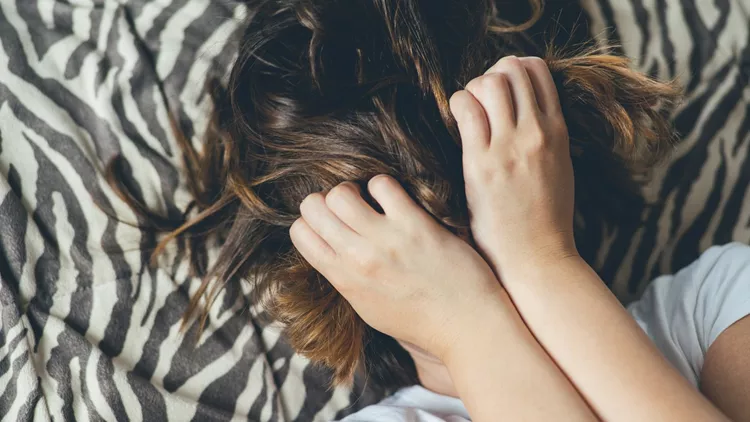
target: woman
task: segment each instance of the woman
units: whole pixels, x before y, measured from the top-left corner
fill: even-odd
[[[417,369],[410,354],[396,340],[369,327],[324,277],[302,258],[289,239],[289,228],[300,215],[299,202],[312,193],[328,190],[347,180],[363,185],[377,174],[387,174],[399,181],[413,199],[448,230],[471,241],[470,223],[464,187],[461,140],[448,100],[452,93],[462,89],[504,55],[544,56],[560,94],[561,109],[567,123],[576,187],[576,204],[583,221],[627,217],[627,206],[639,200],[630,177],[647,169],[669,150],[672,137],[665,115],[678,93],[673,85],[656,81],[630,69],[624,58],[582,51],[566,54],[537,47],[521,32],[528,24],[515,28],[502,20],[503,10],[491,0],[250,0],[248,25],[226,89],[216,95],[215,124],[207,135],[204,151],[200,155],[184,141],[188,175],[196,199],[182,221],[166,221],[158,215],[150,215],[155,226],[169,231],[157,252],[173,239],[187,244],[194,271],[204,279],[185,316],[208,315],[199,305],[205,297],[210,304],[224,286],[238,293],[237,283],[251,282],[257,300],[264,300],[271,313],[286,325],[286,337],[297,351],[335,371],[335,382],[349,382],[356,371],[365,371],[371,383],[393,389],[418,383]],[[223,244],[215,260],[208,260],[207,238],[215,237]],[[135,209],[149,214],[124,185],[119,190]],[[365,198],[379,211],[377,203],[365,193]]]
[[[445,363],[450,375],[436,380],[433,368],[421,367],[422,384],[444,396],[415,386],[345,419],[355,421],[463,421],[470,415],[476,420],[640,420],[719,421],[727,419],[694,389],[700,377],[702,389],[732,420],[750,420],[750,407],[747,402],[750,364],[742,347],[750,342],[750,248],[741,244],[712,249],[675,277],[656,280],[644,298],[632,308],[633,320],[578,254],[573,236],[573,175],[566,128],[555,87],[543,61],[533,58],[506,57],[451,98],[451,106],[461,132],[467,196],[474,238],[488,265],[468,244],[445,230],[420,208],[392,178],[378,175],[367,187],[384,212],[378,213],[364,201],[356,184],[344,183],[325,194],[312,194],[300,205],[302,216],[290,229],[292,240],[304,257],[332,282],[366,321],[379,330],[429,352]],[[685,377],[666,362],[649,336]],[[446,395],[459,396],[467,404],[468,414],[459,401]],[[702,367],[706,351],[710,360]]]
[[[563,113],[568,123],[576,182],[576,203],[584,221],[628,217],[628,207],[639,201],[631,177],[647,169],[668,151],[673,137],[665,117],[678,92],[673,85],[656,81],[630,69],[625,58],[582,51],[567,55],[537,47],[521,31],[530,24],[514,27],[500,19],[504,11],[488,0],[266,0],[250,2],[247,28],[226,89],[216,94],[215,123],[207,135],[204,152],[200,155],[184,141],[188,175],[196,200],[182,221],[169,221],[149,213],[155,227],[169,231],[156,253],[174,239],[187,243],[193,270],[205,280],[194,296],[185,317],[209,315],[199,305],[205,296],[210,304],[222,287],[250,281],[257,300],[264,300],[274,316],[285,324],[288,341],[300,353],[335,370],[335,382],[349,382],[356,371],[365,370],[371,383],[392,389],[419,382],[411,356],[395,340],[367,326],[332,286],[299,255],[289,240],[288,228],[299,216],[299,204],[308,194],[332,188],[345,180],[364,184],[377,174],[387,174],[398,180],[415,200],[449,231],[470,238],[458,129],[448,103],[449,96],[486,71],[498,58],[508,55],[544,55],[560,93]],[[205,244],[212,235],[223,244],[215,261],[209,262]],[[149,214],[125,186],[118,186],[121,194],[136,210]],[[111,179],[116,186],[121,179],[114,172]],[[540,10],[539,0],[533,2],[537,16]]]

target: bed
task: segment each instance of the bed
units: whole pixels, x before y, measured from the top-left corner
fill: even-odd
[[[211,102],[202,92],[206,77],[222,77],[231,65],[246,8],[239,0],[0,0],[0,417],[3,421],[44,420],[197,420],[303,421],[330,420],[378,400],[383,395],[360,380],[351,388],[328,389],[328,373],[294,354],[280,337],[278,326],[262,322],[263,310],[220,299],[212,311],[207,332],[196,341],[193,329],[180,333],[180,319],[196,281],[175,254],[167,254],[156,269],[147,265],[155,237],[112,191],[104,177],[106,163],[116,155],[124,157],[127,181],[151,207],[166,215],[179,215],[191,200],[181,171],[182,159],[170,126],[170,110],[189,139],[199,144]],[[654,276],[683,267],[712,244],[750,241],[750,200],[745,199],[750,183],[750,0],[582,0],[584,28],[601,42],[619,42],[618,50],[633,58],[636,67],[663,78],[676,78],[685,89],[686,99],[673,117],[682,142],[668,162],[658,168],[646,192],[654,204],[642,210],[644,224],[586,228],[596,247],[586,256],[623,301],[633,300]]]

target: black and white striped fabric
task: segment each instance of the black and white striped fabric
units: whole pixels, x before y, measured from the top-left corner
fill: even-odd
[[[180,319],[196,282],[174,252],[163,257],[157,270],[146,265],[154,240],[153,233],[137,228],[138,218],[116,197],[103,176],[106,163],[118,153],[127,159],[128,181],[151,206],[166,215],[178,215],[190,201],[181,170],[181,158],[170,128],[168,109],[178,113],[180,126],[196,144],[207,123],[208,99],[202,93],[207,75],[224,75],[232,64],[236,37],[247,9],[236,0],[0,0],[0,418],[4,421],[43,420],[175,420],[311,421],[332,419],[377,400],[380,394],[357,383],[354,389],[328,389],[328,374],[292,353],[280,338],[278,327],[257,322],[262,310],[220,299],[212,309],[208,330],[196,343],[193,330],[180,334]],[[634,297],[652,276],[683,266],[711,244],[750,240],[750,201],[744,200],[750,178],[750,86],[750,33],[748,29],[750,0],[584,0],[594,34],[603,40],[620,39],[623,52],[634,58],[641,69],[665,77],[678,77],[689,96],[674,118],[684,140],[670,163],[660,168],[649,192],[658,204],[644,213],[646,226],[597,231],[602,245],[594,262],[624,300]]]
[[[599,234],[602,246],[593,261],[605,280],[611,283],[614,291],[625,301],[631,300],[656,276],[674,271],[688,265],[710,246],[735,241],[750,242],[750,199],[746,199],[750,188],[750,0],[581,0],[590,18],[592,34],[602,42],[613,41],[621,46],[621,52],[632,58],[637,69],[664,79],[677,79],[684,88],[687,97],[672,119],[680,135],[680,144],[668,163],[658,168],[646,194],[656,204],[644,212],[645,225],[637,227],[619,227],[615,230]]]

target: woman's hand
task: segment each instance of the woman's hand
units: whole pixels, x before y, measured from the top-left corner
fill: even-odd
[[[384,214],[377,213],[362,198],[356,184],[343,183],[326,195],[316,194],[309,196],[301,205],[302,217],[291,227],[291,238],[303,257],[329,280],[370,326],[391,336],[418,346],[445,362],[456,388],[475,421],[495,421],[500,414],[511,420],[554,420],[587,421],[596,419],[576,391],[531,335],[488,265],[469,245],[443,228],[412,200],[394,179],[379,175],[370,181],[368,188],[372,196],[384,210]]]
[[[496,314],[502,288],[486,262],[466,243],[443,228],[408,196],[396,180],[386,176],[376,176],[368,185],[369,192],[384,210],[384,214],[377,213],[361,197],[358,185],[344,182],[325,195],[320,193],[308,196],[299,207],[302,215],[290,229],[291,240],[304,258],[329,280],[350,303],[363,320],[376,329],[398,339],[412,343],[442,359],[453,345],[461,341],[460,336],[473,330],[465,328],[479,324],[489,313]]]
[[[573,238],[574,187],[572,162],[570,156],[568,135],[556,88],[546,64],[537,57],[519,58],[511,56],[502,59],[482,76],[471,81],[464,90],[452,95],[450,106],[459,126],[463,147],[464,172],[467,198],[472,217],[472,229],[476,242],[483,251],[497,258],[496,269],[501,272],[531,263],[538,264],[540,260],[577,254]]]

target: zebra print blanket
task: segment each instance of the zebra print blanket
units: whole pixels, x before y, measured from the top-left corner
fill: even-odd
[[[169,253],[155,270],[146,265],[154,235],[138,228],[136,216],[116,197],[103,176],[105,163],[118,153],[126,158],[128,181],[149,205],[167,215],[178,215],[190,201],[166,110],[177,110],[181,128],[197,143],[206,124],[208,101],[201,93],[206,75],[223,75],[231,64],[235,49],[232,40],[246,11],[239,0],[0,0],[0,417],[4,420],[214,420],[295,421],[329,420],[377,400],[381,393],[356,384],[353,389],[327,389],[327,374],[292,353],[279,337],[278,327],[259,324],[256,317],[263,311],[222,300],[213,308],[207,333],[195,343],[192,330],[183,336],[179,330],[181,314],[196,283]],[[688,98],[673,119],[684,140],[670,162],[659,169],[648,191],[657,204],[644,212],[645,226],[591,231],[603,245],[591,259],[624,301],[634,297],[651,277],[685,265],[711,244],[750,240],[750,201],[745,200],[750,174],[750,46],[748,29],[750,0],[582,0],[596,37],[620,39],[623,51],[643,70],[667,78],[676,77],[684,84]]]

